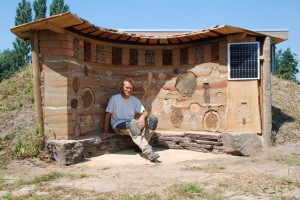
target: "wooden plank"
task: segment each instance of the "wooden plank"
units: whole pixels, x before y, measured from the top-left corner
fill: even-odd
[[[201,38],[196,35],[190,35],[188,36],[189,38],[190,39],[194,41],[199,40]]]
[[[171,37],[173,38],[169,37],[168,40],[173,44],[177,44],[181,42],[178,40],[178,38],[175,38]]]
[[[113,34],[112,32],[106,32],[100,35],[99,36],[99,37],[106,38],[107,38]]]
[[[128,40],[131,42],[135,42],[139,40],[139,37],[137,36],[130,36],[132,37]]]
[[[43,23],[45,24],[45,25],[47,29],[48,29],[56,33],[63,34],[65,34],[66,31],[63,29],[55,25],[48,21]]]
[[[228,91],[227,95],[228,97],[227,101],[228,107],[227,105],[226,124],[226,131],[233,132],[261,133],[261,121],[259,105],[259,101],[258,80],[244,80],[242,81],[228,81]]]
[[[131,36],[124,34],[118,39],[122,41],[129,39]]]
[[[209,36],[205,34],[207,32],[200,32],[202,33],[198,33],[194,35],[202,39],[204,38],[208,38]]]
[[[90,33],[95,31],[99,28],[95,27],[91,27],[83,30],[80,31],[83,33]]]
[[[100,30],[99,29],[95,31],[90,33],[91,35],[96,36],[104,33],[106,31]]]
[[[149,44],[157,44],[158,42],[158,38],[149,38]]]
[[[138,42],[141,43],[146,43],[148,39],[148,37],[140,37]]]
[[[177,37],[180,41],[184,43],[185,42],[190,42],[191,40],[186,36],[179,36],[181,37]]]
[[[113,40],[120,38],[122,35],[118,33],[113,33],[112,35],[107,38],[110,39],[115,39]]]
[[[78,31],[85,29],[86,29],[93,26],[92,24],[88,23],[85,23],[71,27],[75,29],[76,30],[80,30]]]
[[[169,43],[167,38],[159,38],[159,43],[162,44],[168,44]]]

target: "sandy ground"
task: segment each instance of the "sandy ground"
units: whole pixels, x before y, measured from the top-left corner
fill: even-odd
[[[241,157],[222,154],[203,153],[184,150],[156,149],[160,155],[159,163],[151,163],[138,153],[130,150],[90,158],[78,164],[67,166],[62,166],[55,163],[47,163],[38,159],[18,160],[11,162],[5,170],[1,170],[1,175],[4,179],[4,183],[0,186],[0,197],[12,197],[22,199],[32,197],[39,199],[123,199],[128,196],[140,195],[136,199],[260,199],[300,199],[300,166],[276,162],[273,158],[280,155],[284,157],[295,155],[300,159],[300,143],[294,143],[267,149],[254,156],[248,157]],[[174,186],[185,183],[195,183],[206,191],[206,196],[196,197],[177,195],[173,190]],[[20,184],[16,186],[22,180],[32,180],[36,177],[40,177],[53,172],[58,172],[65,175],[57,179],[47,182]],[[157,194],[155,198],[148,194]],[[141,195],[148,195],[149,198],[145,198]]]

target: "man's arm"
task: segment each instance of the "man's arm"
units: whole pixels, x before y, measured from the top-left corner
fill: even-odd
[[[108,139],[109,137],[109,131],[108,133],[109,126],[109,122],[111,117],[111,113],[110,112],[106,112],[104,118],[103,130],[102,137],[104,139]]]
[[[144,110],[144,111],[139,118],[138,121],[139,128],[142,129],[145,127],[145,120],[146,118],[149,114],[147,110]]]

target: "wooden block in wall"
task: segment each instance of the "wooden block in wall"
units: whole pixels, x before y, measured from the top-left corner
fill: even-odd
[[[145,66],[145,50],[143,49],[138,49],[138,65],[141,66]]]
[[[227,61],[227,44],[226,42],[222,42],[220,43],[219,52],[219,61]]]
[[[261,123],[259,103],[258,80],[244,80],[242,81],[228,81],[228,92],[226,122],[226,131],[231,132],[238,132],[257,133],[261,133]]]
[[[173,49],[172,52],[172,61],[173,65],[180,65],[180,49]]]
[[[206,44],[205,46],[204,44],[204,63],[212,61],[211,60],[211,45],[210,44]]]

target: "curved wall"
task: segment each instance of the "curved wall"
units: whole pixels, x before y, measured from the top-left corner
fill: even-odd
[[[159,120],[158,129],[172,131],[199,131],[222,132],[225,128],[225,123],[227,96],[227,46],[226,37],[202,42],[179,45],[139,45],[121,44],[90,39],[77,35],[58,34],[48,31],[44,31],[39,33],[40,41],[40,49],[42,60],[43,103],[45,128],[49,133],[51,138],[74,138],[101,132],[104,112],[110,96],[118,92],[118,88],[122,79],[128,76],[135,81],[134,88],[134,95],[141,99],[147,109],[157,116]]]

